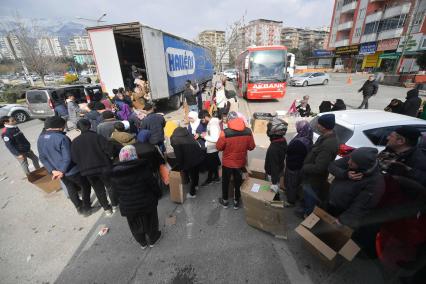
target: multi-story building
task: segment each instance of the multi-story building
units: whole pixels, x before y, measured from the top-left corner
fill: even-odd
[[[280,45],[281,41],[281,37],[282,21],[278,21],[263,19],[260,19],[251,21],[242,29],[243,35],[243,42],[244,48],[251,45],[262,46],[276,45]]]
[[[73,36],[69,41],[69,46],[72,52],[75,62],[79,63],[80,64],[85,64],[90,65],[94,63],[94,61],[92,49],[88,35],[83,35],[85,36]]]
[[[283,27],[281,34],[281,44],[286,46],[290,49],[295,48],[299,49],[308,48],[316,48],[314,49],[324,48],[324,45],[329,32],[328,32],[327,28],[315,29],[301,28]]]
[[[8,36],[4,36],[6,37],[0,37],[0,54],[1,54],[3,59],[11,60],[15,60],[16,58],[14,54],[13,46],[12,45],[10,41]]]
[[[220,47],[225,45],[225,31],[210,30],[207,30],[200,32],[197,38],[197,42],[202,45],[206,47]]]
[[[40,50],[42,54],[49,56],[57,57],[61,57],[64,56],[64,53],[58,37],[43,37],[38,40],[38,47]]]
[[[426,49],[424,33],[426,29],[425,20],[426,0],[335,0],[334,10],[331,22],[331,30],[327,48],[335,51],[345,67],[353,69],[380,68],[385,71],[392,71],[398,66],[402,67],[407,65],[404,61],[409,62],[410,68],[399,71],[409,72],[414,71],[416,67],[413,63],[413,57],[418,52]]]

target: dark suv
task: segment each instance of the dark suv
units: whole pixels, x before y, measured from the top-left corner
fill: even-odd
[[[72,93],[75,97],[77,103],[88,103],[92,101],[99,101],[102,97],[102,88],[98,85],[73,85],[71,86],[52,88],[48,88],[29,90],[26,93],[26,99],[30,113],[32,118],[44,119],[55,115],[54,107],[60,104],[64,104],[67,94]]]

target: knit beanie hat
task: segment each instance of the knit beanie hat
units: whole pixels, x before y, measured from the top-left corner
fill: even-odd
[[[45,129],[54,128],[62,128],[65,126],[66,122],[64,119],[59,116],[54,116],[52,117],[48,117],[45,121],[44,125]]]
[[[377,161],[378,150],[376,148],[368,147],[361,147],[357,149],[356,149],[352,152],[350,156],[352,161],[358,165],[359,169],[359,170],[364,171],[368,170],[372,168],[376,165]]]
[[[136,151],[136,148],[132,145],[127,145],[122,148],[119,154],[119,159],[121,162],[125,161],[129,161],[138,159]]]
[[[406,139],[410,145],[416,145],[421,134],[419,130],[415,127],[409,125],[405,125],[396,129],[395,132]]]
[[[321,116],[320,116],[318,120],[318,124],[319,124],[325,128],[330,130],[334,128],[335,124],[335,115],[333,114],[325,114]]]

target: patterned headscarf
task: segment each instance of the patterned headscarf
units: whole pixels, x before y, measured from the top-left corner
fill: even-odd
[[[138,159],[138,158],[135,147],[131,145],[127,145],[122,148],[119,154],[119,159],[121,162],[134,160]]]
[[[298,140],[300,141],[307,147],[308,151],[309,151],[313,144],[313,130],[308,121],[304,120],[301,120],[296,122],[296,126],[297,134],[294,138],[293,140]]]

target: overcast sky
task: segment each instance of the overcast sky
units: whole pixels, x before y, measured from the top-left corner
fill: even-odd
[[[261,18],[283,21],[284,26],[307,27],[317,27],[330,25],[334,0],[206,0],[81,0],[0,0],[0,16],[7,16],[17,12],[24,18],[47,18],[52,19],[59,18],[79,22],[85,25],[93,26],[93,23],[76,20],[77,16],[94,19],[107,12],[106,20],[108,24],[125,22],[138,21],[162,30],[191,39],[194,39],[199,32],[206,29],[224,29],[230,24],[241,17],[247,11],[246,21]]]

